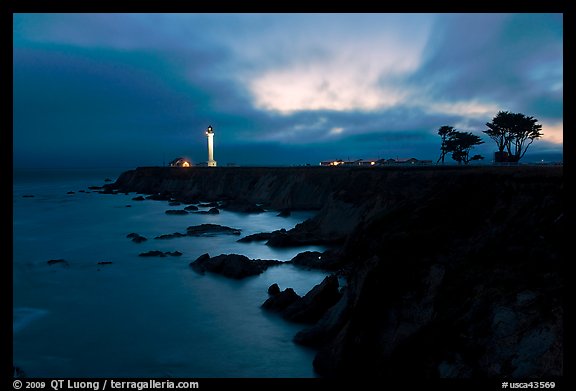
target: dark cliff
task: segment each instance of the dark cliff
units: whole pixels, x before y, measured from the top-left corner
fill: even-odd
[[[538,378],[562,375],[563,337],[562,276],[565,223],[562,167],[413,167],[389,169],[373,168],[311,168],[220,168],[216,169],[142,168],[124,173],[111,188],[146,193],[170,193],[182,198],[200,198],[204,200],[245,199],[275,209],[319,209],[315,217],[297,226],[295,231],[306,232],[325,238],[340,238],[343,242],[340,251],[341,262],[348,271],[348,282],[339,301],[313,326],[295,336],[296,342],[317,347],[319,351],[314,362],[315,369],[323,376],[367,375],[371,376]]]

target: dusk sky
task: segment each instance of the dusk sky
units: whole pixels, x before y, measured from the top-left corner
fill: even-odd
[[[210,124],[214,129],[215,158],[220,167],[232,162],[241,165],[317,165],[320,160],[401,157],[437,160],[440,143],[437,128],[446,124],[481,136],[486,143],[473,150],[490,161],[497,146],[481,132],[500,109],[536,117],[543,126],[543,138],[533,143],[522,161],[562,160],[563,140],[563,14],[464,14],[15,14],[13,31],[14,99],[13,155],[15,168],[37,166],[40,160],[44,167],[131,167],[159,164],[184,155],[195,163],[207,161],[205,129]]]

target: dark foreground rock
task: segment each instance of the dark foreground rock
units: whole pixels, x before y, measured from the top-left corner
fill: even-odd
[[[549,379],[564,375],[563,359],[564,323],[563,305],[566,274],[563,269],[566,240],[565,184],[562,167],[528,166],[511,167],[386,167],[333,169],[321,167],[291,168],[224,168],[217,170],[182,170],[159,167],[141,168],[124,173],[112,186],[117,189],[148,193],[166,190],[177,191],[181,196],[212,200],[245,198],[268,209],[316,209],[319,213],[292,229],[297,238],[307,235],[314,240],[339,240],[343,247],[341,258],[350,271],[341,298],[313,325],[297,334],[294,340],[318,347],[313,365],[319,375],[335,377],[425,379],[440,377],[506,379]],[[293,245],[294,237],[278,236],[269,244]]]
[[[256,204],[246,200],[242,199],[233,199],[222,202],[219,208],[229,211],[237,212],[242,213],[262,213],[266,211],[261,207]]]
[[[272,260],[250,259],[243,255],[233,254],[223,254],[212,258],[208,254],[204,254],[189,264],[195,271],[202,274],[207,271],[223,275],[230,278],[241,279],[250,276],[257,275],[265,271],[268,267],[281,264],[283,262]]]
[[[326,277],[322,282],[314,287],[303,297],[298,296],[290,287],[279,293],[274,289],[273,293],[268,292],[271,296],[262,304],[262,308],[280,313],[283,318],[290,321],[304,323],[313,323],[319,320],[326,312],[330,308],[336,304],[340,298],[339,285],[338,278],[334,275]]]
[[[152,194],[146,197],[146,199],[150,200],[161,201],[171,201],[173,196],[171,191],[164,191],[162,192],[158,192],[154,194]]]
[[[330,242],[330,240],[324,239],[318,236],[313,232],[292,230],[288,231],[281,229],[282,230],[273,231],[266,244],[271,247],[277,247],[281,248],[288,247],[296,247],[314,245],[325,244]]]
[[[291,216],[291,210],[286,208],[287,209],[283,209],[276,215],[279,217],[287,217]]]
[[[193,205],[189,205],[185,207],[184,210],[189,211],[198,211],[199,208],[197,206]]]
[[[322,244],[325,244],[331,242],[328,240],[322,239],[318,237],[313,233],[310,232],[281,229],[271,232],[258,233],[249,235],[238,240],[238,242],[245,242],[245,243],[257,241],[266,241],[266,245],[273,247],[297,247]]]
[[[324,252],[312,251],[306,251],[298,254],[290,260],[291,263],[297,266],[307,269],[336,270],[342,266],[343,260],[339,256],[337,252],[329,249]]]
[[[270,311],[282,313],[284,310],[301,298],[292,288],[287,288],[280,293],[279,288],[277,293],[271,295],[261,306],[262,308]]]
[[[563,375],[563,319],[561,266],[563,262],[562,239],[565,226],[560,183],[552,177],[525,177],[518,171],[514,177],[503,178],[495,175],[450,178],[450,183],[439,184],[434,192],[426,192],[390,205],[374,216],[348,238],[343,256],[351,261],[352,269],[342,299],[315,325],[297,334],[294,341],[320,347],[314,361],[315,370],[323,376],[372,376],[376,374],[382,377],[528,379]]]

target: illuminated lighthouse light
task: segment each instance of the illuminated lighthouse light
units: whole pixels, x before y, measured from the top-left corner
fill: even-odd
[[[214,159],[214,149],[213,142],[214,132],[212,126],[208,126],[208,127],[205,133],[207,137],[208,141],[208,161],[207,163],[208,167],[216,167],[217,163]]]

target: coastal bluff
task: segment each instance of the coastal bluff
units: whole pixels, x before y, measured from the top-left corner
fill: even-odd
[[[262,205],[266,209],[284,210],[317,209],[314,217],[298,225],[287,233],[312,236],[335,244],[340,270],[346,281],[338,301],[316,322],[298,333],[294,341],[318,349],[313,368],[322,376],[370,376],[432,378],[550,379],[563,376],[563,273],[566,227],[563,166],[520,166],[488,166],[462,167],[450,166],[394,167],[243,167],[187,168],[143,167],[125,172],[112,184],[104,185],[111,191],[169,195],[181,201],[196,199],[204,201],[241,200]]]

